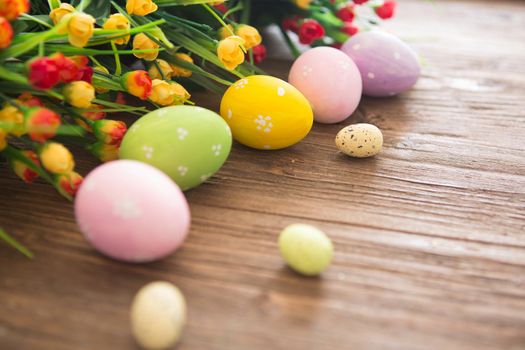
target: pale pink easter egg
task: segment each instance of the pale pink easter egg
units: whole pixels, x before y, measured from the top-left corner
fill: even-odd
[[[340,122],[350,116],[356,109],[361,99],[362,87],[362,81],[360,73],[354,62],[345,54],[339,50],[329,47],[316,47],[302,54],[294,63],[289,74],[289,82],[306,96],[313,108],[315,121],[328,124]]]
[[[75,201],[75,213],[77,222],[86,239],[100,252],[114,259],[130,262],[148,262],[162,258],[173,252],[181,245],[188,233],[190,224],[190,211],[183,193],[169,177],[159,170],[147,164],[130,160],[118,160],[101,165],[88,174],[78,191]]]

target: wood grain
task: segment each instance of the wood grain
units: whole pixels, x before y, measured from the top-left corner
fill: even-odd
[[[425,59],[423,76],[414,90],[392,99],[364,99],[356,113],[340,125],[316,125],[305,141],[291,148],[275,152],[260,152],[236,145],[226,166],[207,183],[187,193],[193,216],[191,235],[181,250],[166,260],[146,265],[123,264],[102,257],[88,246],[76,227],[70,206],[42,182],[27,186],[14,177],[5,166],[0,167],[0,224],[37,254],[32,262],[0,244],[0,348],[8,350],[135,349],[128,325],[128,308],[135,290],[149,281],[161,279],[176,283],[187,296],[190,317],[180,349],[525,349],[525,64],[525,3],[520,1],[401,1],[399,16],[385,27],[413,45]],[[332,236],[336,249],[333,265],[321,278],[302,278],[285,268],[276,248],[277,235],[285,225],[296,222],[313,223]],[[366,121],[377,125],[384,131],[385,149],[376,159],[352,160],[338,153],[333,142],[336,132],[346,124]],[[266,65],[272,73],[284,76],[291,62],[273,60]],[[202,105],[217,110],[219,97],[200,93],[195,99]],[[76,156],[83,174],[97,165],[89,155]]]

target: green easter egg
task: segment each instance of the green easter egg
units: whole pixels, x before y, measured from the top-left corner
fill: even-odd
[[[302,224],[294,224],[285,228],[280,234],[278,243],[281,254],[283,258],[291,268],[297,272],[307,276],[314,276],[319,274],[325,270],[330,264],[333,254],[333,246],[331,240],[327,237],[325,233],[310,225]]]
[[[204,108],[192,106],[173,106],[156,110],[145,115],[136,121],[130,128],[123,139],[120,149],[120,158],[141,161],[153,166],[164,172],[176,182],[183,191],[198,186],[220,169],[226,160],[231,149],[232,139],[230,128],[224,120],[217,114]]]

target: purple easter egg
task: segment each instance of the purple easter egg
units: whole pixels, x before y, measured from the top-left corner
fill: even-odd
[[[343,46],[341,50],[347,54],[355,63],[360,71],[363,83],[363,94],[370,96],[382,97],[396,95],[409,89],[416,83],[420,73],[420,67],[416,53],[406,44],[398,38],[388,33],[377,31],[359,33],[350,38]]]

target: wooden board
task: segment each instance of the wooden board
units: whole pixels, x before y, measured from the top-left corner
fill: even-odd
[[[226,166],[205,185],[187,193],[193,216],[191,235],[181,250],[164,261],[145,265],[122,264],[102,257],[86,244],[74,222],[71,206],[41,182],[27,186],[13,176],[5,166],[0,167],[0,224],[37,254],[33,262],[0,244],[0,349],[76,350],[135,349],[128,325],[128,307],[137,288],[153,280],[167,280],[177,284],[188,297],[189,320],[180,349],[525,349],[525,58],[525,2],[515,1],[402,1],[398,17],[385,27],[413,45],[425,59],[424,74],[415,89],[398,97],[386,99],[364,99],[357,113],[340,125],[317,125],[303,143],[282,151],[264,153],[236,145]],[[301,278],[283,266],[275,241],[283,226],[296,222],[313,223],[331,235],[337,249],[332,267],[320,278]],[[338,154],[333,140],[338,129],[355,122],[376,123],[385,133],[385,149],[376,159],[353,160]],[[201,94],[195,97],[201,105],[217,110],[219,97]],[[97,164],[91,157],[85,154],[76,157],[83,174]],[[270,72],[284,76],[290,62],[270,61]]]

